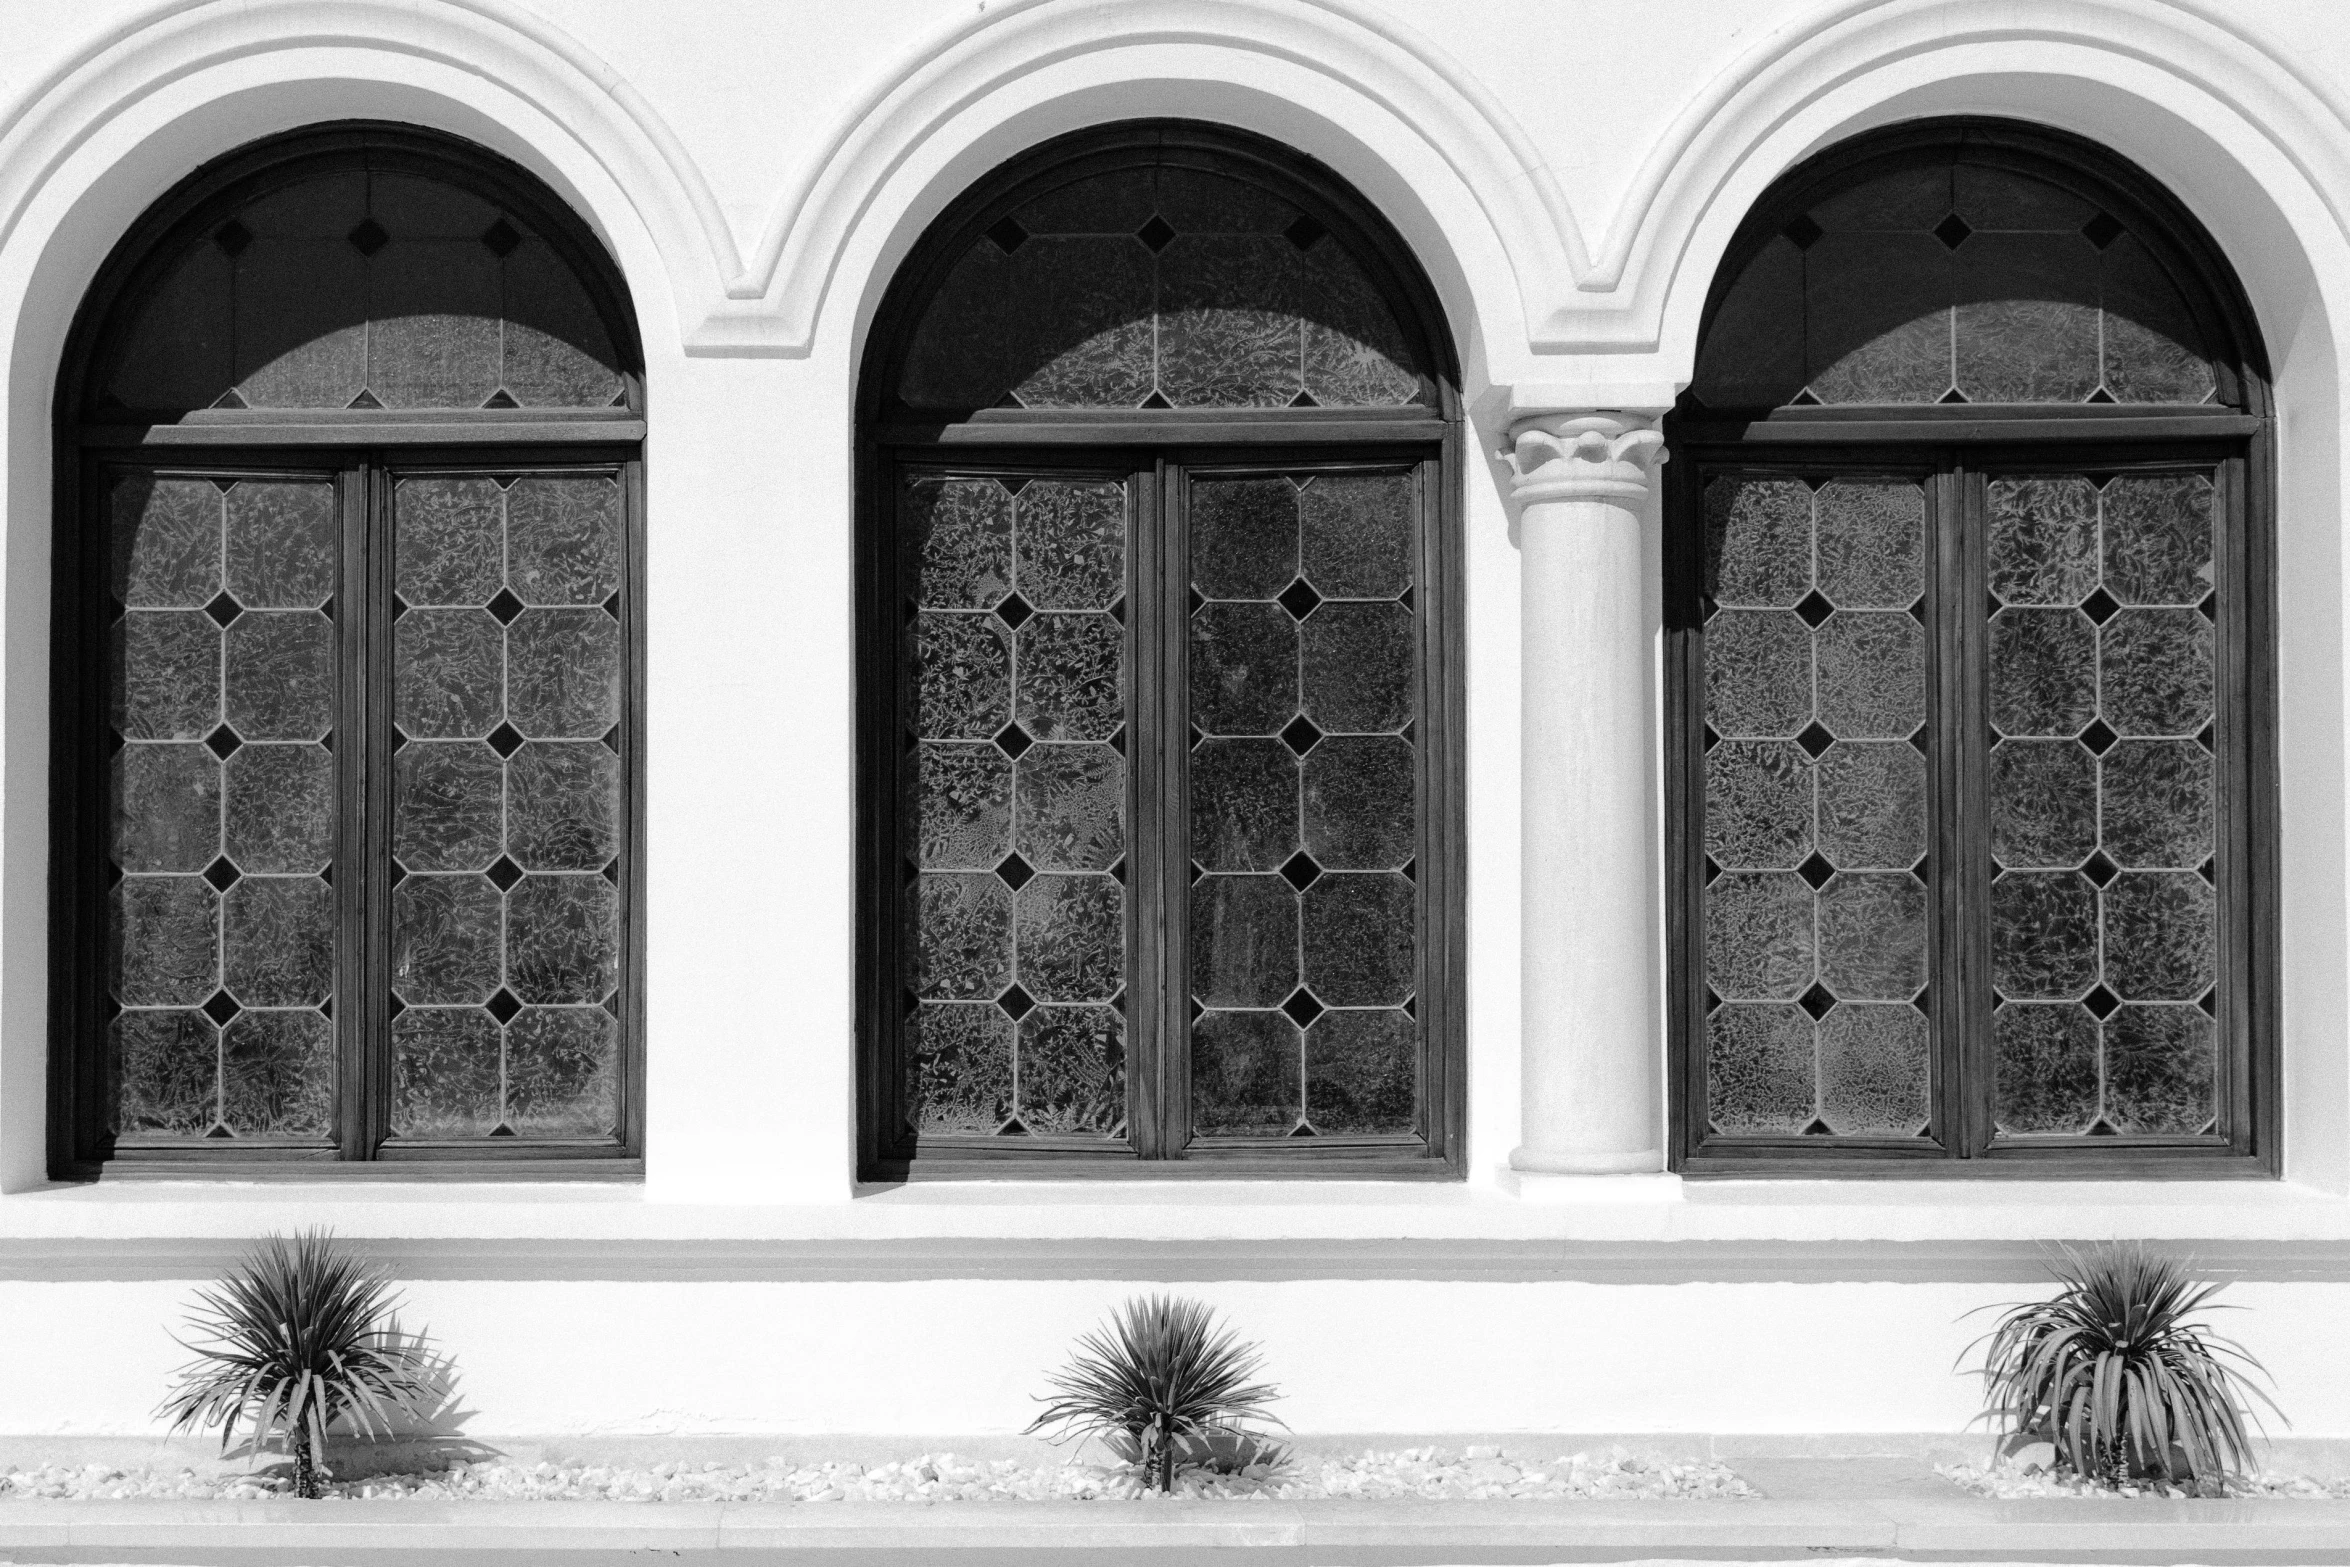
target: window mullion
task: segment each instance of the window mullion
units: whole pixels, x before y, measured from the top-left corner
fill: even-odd
[[[1944,866],[1936,896],[1940,916],[1936,991],[1942,1016],[1940,1114],[1946,1146],[1958,1158],[1978,1157],[1989,1144],[1994,1055],[1988,1006],[1990,830],[1987,763],[1986,624],[1983,609],[1988,591],[1983,546],[1983,474],[1954,454],[1941,463],[1938,484],[1936,656],[1941,708],[1937,765],[1937,852]]]
[[[1137,1159],[1160,1158],[1165,1139],[1165,1082],[1158,1063],[1167,1038],[1163,938],[1168,879],[1164,848],[1162,722],[1158,698],[1166,616],[1159,601],[1157,553],[1164,509],[1159,498],[1164,465],[1143,461],[1132,466],[1127,481],[1128,530],[1127,573],[1128,628],[1127,755],[1128,858],[1126,1052],[1129,1144]]]
[[[339,714],[336,729],[338,816],[336,835],[337,895],[336,1135],[341,1159],[371,1160],[378,1140],[371,1082],[381,1048],[375,1018],[383,940],[379,864],[386,819],[378,754],[376,690],[384,661],[370,645],[379,622],[378,471],[374,464],[356,456],[340,472],[343,549],[342,588],[337,597]]]
[[[1147,624],[1139,642],[1150,673],[1137,683],[1136,711],[1143,729],[1148,772],[1138,785],[1144,816],[1141,825],[1153,850],[1155,885],[1139,903],[1147,959],[1152,971],[1150,1057],[1138,1076],[1153,1098],[1149,1146],[1136,1148],[1144,1158],[1181,1158],[1189,1124],[1186,918],[1189,870],[1186,851],[1189,743],[1186,694],[1188,609],[1180,465],[1160,456],[1148,477],[1143,545],[1134,552]]]

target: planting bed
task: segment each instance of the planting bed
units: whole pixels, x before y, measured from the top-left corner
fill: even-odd
[[[1156,1501],[1133,1469],[1122,1465],[968,1460],[942,1452],[871,1466],[854,1463],[664,1464],[646,1467],[583,1463],[460,1462],[438,1471],[379,1474],[331,1484],[334,1499],[425,1501],[827,1502]],[[1507,1456],[1497,1447],[1420,1447],[1337,1458],[1305,1458],[1269,1472],[1259,1466],[1234,1475],[1187,1470],[1177,1476],[1175,1497],[1193,1500],[1641,1500],[1753,1498],[1759,1494],[1719,1462],[1664,1462],[1619,1449],[1539,1460]],[[291,1493],[291,1479],[272,1470],[209,1476],[194,1471],[91,1465],[79,1468],[51,1466],[0,1473],[0,1498],[80,1500],[256,1500]]]
[[[1940,1475],[1974,1494],[2000,1500],[2059,1497],[2098,1499],[2162,1498],[2185,1499],[2191,1493],[2156,1479],[2117,1485],[2085,1478],[2069,1471],[2001,1463],[1983,1465],[1949,1464],[1935,1466]],[[2319,1480],[2305,1475],[2261,1474],[2229,1482],[2225,1495],[2236,1498],[2350,1499],[2350,1479]]]

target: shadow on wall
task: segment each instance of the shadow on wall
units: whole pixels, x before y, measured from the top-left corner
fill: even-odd
[[[209,408],[340,409],[598,408],[625,402],[625,387],[612,337],[571,265],[524,217],[440,180],[361,167],[275,188],[224,211],[209,211],[170,249],[142,309],[102,347],[86,414],[102,423]]]
[[[1721,293],[1691,391],[1712,409],[1825,404],[2012,403],[2203,404],[2217,391],[2206,334],[2154,251],[2118,217],[2072,192],[2016,172],[1943,156],[1844,187],[1760,242]]]
[[[1386,407],[1426,402],[1432,380],[1360,259],[1316,218],[1259,187],[1203,170],[1162,166],[1145,178],[1130,168],[1075,180],[1032,197],[988,226],[951,266],[918,325],[895,392],[912,409]]]

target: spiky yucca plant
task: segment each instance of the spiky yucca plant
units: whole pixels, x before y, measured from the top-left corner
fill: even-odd
[[[1251,1381],[1262,1369],[1261,1349],[1239,1343],[1229,1330],[1218,1330],[1211,1308],[1190,1299],[1153,1295],[1128,1300],[1114,1316],[1108,1331],[1085,1335],[1069,1365],[1049,1380],[1054,1391],[1029,1432],[1055,1427],[1121,1439],[1138,1455],[1148,1481],[1162,1491],[1172,1490],[1178,1442],[1238,1430],[1243,1420],[1264,1419],[1282,1424],[1266,1407],[1279,1394],[1272,1385]]]
[[[2158,1475],[2206,1490],[2249,1471],[2254,1461],[2246,1426],[2246,1392],[2276,1410],[2266,1393],[2242,1378],[2240,1369],[2266,1375],[2255,1359],[2234,1342],[2187,1318],[2204,1309],[2224,1285],[2196,1282],[2186,1264],[2130,1243],[2101,1246],[2084,1255],[2065,1247],[2050,1266],[2062,1287],[2054,1299],[2009,1306],[1986,1341],[1987,1418],[2005,1425],[2007,1432],[2047,1439],[2077,1475],[2114,1481],[2133,1475]]]
[[[224,1453],[241,1423],[250,1422],[256,1445],[274,1438],[292,1446],[297,1496],[321,1496],[319,1461],[330,1431],[341,1421],[359,1436],[389,1435],[394,1414],[426,1415],[441,1402],[445,1386],[443,1365],[415,1338],[401,1334],[394,1319],[393,1284],[380,1270],[340,1248],[326,1230],[311,1230],[289,1239],[273,1234],[262,1241],[218,1288],[201,1291],[191,1321],[203,1342],[187,1345],[199,1358],[182,1369],[159,1413],[171,1417],[171,1429],[219,1427]]]

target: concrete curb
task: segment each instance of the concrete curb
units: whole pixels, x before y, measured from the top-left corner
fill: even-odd
[[[1050,1562],[1054,1567],[1254,1561],[1356,1567],[1629,1561],[1675,1558],[1783,1560],[1837,1556],[1909,1561],[2350,1564],[2350,1501],[2027,1500],[1863,1496],[1722,1502],[1385,1501],[1064,1503],[901,1503],[329,1502],[0,1502],[0,1560],[23,1563],[171,1563],[178,1567],[258,1564],[419,1567],[604,1567],[660,1559],[807,1567]]]

